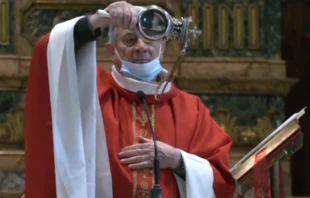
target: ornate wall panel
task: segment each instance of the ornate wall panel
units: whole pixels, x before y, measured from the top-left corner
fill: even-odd
[[[284,99],[281,97],[266,95],[244,95],[212,94],[208,95],[204,94],[200,96],[205,105],[208,106],[212,114],[219,124],[232,136],[235,145],[250,146],[256,145],[272,131],[281,124],[285,117],[284,114]]]
[[[95,6],[95,5],[82,2],[80,3],[73,3],[65,2],[61,4],[54,2],[55,3],[49,2],[34,2],[30,1],[21,11],[21,34],[31,45],[35,45],[36,43],[42,36],[51,31],[51,30],[57,23],[71,19],[75,17],[89,14],[94,12],[98,9],[99,5]],[[100,5],[100,7],[105,7],[104,5]]]
[[[194,5],[199,8],[197,11],[200,19],[194,23],[198,23],[198,27],[203,30],[203,34],[198,39],[200,44],[188,51],[187,56],[206,56],[210,57],[227,56],[234,57],[238,56],[245,57],[269,57],[275,54],[278,54],[280,50],[280,43],[281,35],[280,31],[281,27],[281,1],[251,0],[226,1],[212,0],[206,2],[202,0],[195,1],[189,0],[183,0],[182,11],[187,15],[191,13],[191,9]],[[214,35],[213,44],[210,43],[210,35]],[[215,46],[212,49],[207,46]],[[208,25],[211,29],[206,29]],[[213,23],[211,28],[209,24]]]

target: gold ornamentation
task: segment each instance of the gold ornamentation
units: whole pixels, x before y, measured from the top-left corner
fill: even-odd
[[[134,134],[133,138],[134,137],[133,141],[135,144],[138,140],[138,137],[136,133],[135,132],[137,127],[136,126],[136,119],[135,119],[137,115],[135,114],[137,114],[136,111],[136,102],[133,102],[132,108],[133,122],[133,136]]]
[[[139,121],[140,121],[142,126],[146,126],[144,125],[146,124],[148,120],[147,115],[145,111],[141,111],[141,116],[136,116],[136,118],[135,119]]]
[[[10,33],[10,17],[9,8],[9,4],[8,0],[0,0],[0,45],[5,45],[3,46],[9,45]]]
[[[155,105],[151,105],[152,114],[151,115],[151,120],[152,126],[156,134],[155,125]],[[151,136],[152,138],[152,135]]]
[[[298,79],[290,78],[267,78],[261,77],[257,78],[245,77],[247,78],[238,77],[239,74],[231,73],[230,77],[211,77],[207,78],[203,77],[196,77],[201,74],[195,72],[192,76],[188,77],[181,76],[177,76],[174,81],[177,87],[185,91],[193,93],[206,94],[266,94],[276,96],[287,96],[291,90],[293,86],[298,82]],[[222,64],[226,64],[224,63],[218,64],[220,68],[226,69],[225,67],[221,67]],[[206,61],[205,67],[208,67],[210,63]],[[196,69],[193,66],[192,70]],[[190,63],[195,64],[196,62]],[[236,62],[231,62],[234,64]],[[210,71],[215,71],[214,69]],[[264,71],[263,69],[260,71]]]
[[[153,169],[144,169],[137,171],[133,171],[133,182],[134,180],[133,189],[133,197],[136,198],[149,198],[150,194],[149,193],[154,182],[153,173]],[[150,131],[150,126],[147,124],[148,122],[146,111],[141,108],[137,107],[137,105],[134,101],[132,107],[133,122],[133,126],[134,140],[133,144],[138,144],[139,138],[137,137],[142,136],[148,138],[152,138],[152,135]],[[155,106],[151,104],[150,112],[151,116],[151,123],[154,128],[155,120]]]
[[[15,110],[6,114],[6,122],[0,125],[0,142],[3,143],[22,143],[24,140],[24,111],[21,109],[15,109]]]
[[[258,49],[259,47],[259,10],[258,5],[254,4],[250,4],[249,7],[249,20],[248,18],[249,24],[248,26],[249,30],[249,48],[252,49]]]
[[[141,190],[137,192],[134,196],[136,198],[150,198],[150,194],[149,191],[145,190]]]
[[[145,190],[146,189],[148,188],[148,183],[143,181],[143,183],[142,181],[140,185],[141,187],[141,188]]]
[[[152,170],[153,171],[152,169],[143,169],[141,172],[143,173],[143,177],[146,178],[148,176],[153,174]]]
[[[206,3],[203,8],[203,44],[205,49],[210,49],[214,48],[214,9],[212,5],[208,3]]]
[[[146,137],[147,135],[147,130],[142,129],[140,133],[140,134],[142,137]]]
[[[195,4],[193,4],[189,6],[189,16],[192,16],[192,22],[193,26],[194,26],[198,27],[199,21],[199,6]],[[192,48],[198,48],[199,42],[199,34],[195,39],[191,33],[190,38],[191,41],[189,47]]]
[[[271,133],[274,129],[274,128],[271,121],[272,117],[275,112],[272,110],[267,111],[264,116],[256,118],[256,125],[254,126],[239,126],[237,123],[238,118],[234,117],[229,109],[219,109],[217,110],[216,110],[214,118],[221,127],[231,136],[233,140],[235,145],[240,145],[238,146],[247,145],[255,145],[260,142]]]
[[[236,49],[240,49],[244,48],[244,13],[242,5],[237,4],[234,8],[234,46]]]
[[[133,196],[134,198],[137,193],[137,189],[136,191],[137,187],[137,183],[138,177],[137,176],[138,172],[137,171],[133,171],[134,184],[133,185]]]
[[[228,9],[227,5],[221,4],[219,7],[219,16],[218,20],[219,20],[218,24],[219,38],[219,48],[222,49],[228,49],[229,45],[229,7]]]

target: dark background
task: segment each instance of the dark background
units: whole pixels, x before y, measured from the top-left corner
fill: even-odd
[[[284,18],[283,19],[282,57],[287,63],[287,73],[288,77],[298,78],[300,82],[294,86],[286,101],[286,116],[288,117],[300,109],[306,106],[308,107],[307,112],[303,118],[300,121],[304,134],[304,147],[295,154],[292,158],[292,187],[293,195],[298,196],[310,196],[310,85],[310,10],[310,0],[282,0]]]

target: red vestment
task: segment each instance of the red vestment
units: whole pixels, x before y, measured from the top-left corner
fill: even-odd
[[[231,139],[210,116],[210,112],[201,102],[198,97],[186,93],[173,86],[169,92],[163,95],[160,101],[156,101],[153,95],[147,96],[147,101],[158,140],[166,143],[187,152],[208,160],[214,173],[214,190],[217,197],[222,198],[234,197],[234,181],[229,171],[229,150],[232,143]],[[113,194],[115,198],[134,197],[145,197],[152,187],[153,183],[153,175],[152,170],[132,171],[125,165],[121,165],[118,155],[122,148],[137,143],[137,137],[143,136],[151,139],[151,133],[144,108],[134,92],[129,91],[119,86],[114,79],[111,74],[98,67],[98,88],[102,112],[106,133],[113,184]],[[29,75],[26,105],[26,175],[25,198],[56,198],[52,129],[51,124],[51,109],[49,91],[47,61],[47,47],[50,35],[46,35],[38,43],[34,51]],[[175,198],[179,197],[178,187],[172,169],[161,169],[160,180],[164,198]]]

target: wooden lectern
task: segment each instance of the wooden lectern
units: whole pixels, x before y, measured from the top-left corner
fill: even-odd
[[[253,186],[255,191],[261,190],[265,192],[255,192],[256,195],[253,197],[263,197],[258,195],[265,194],[267,198],[270,193],[270,188],[269,179],[268,168],[273,166],[276,162],[280,162],[286,160],[298,150],[303,147],[303,136],[300,125],[298,123],[299,118],[305,113],[305,108],[299,112],[294,114],[259,144],[253,149],[230,169],[231,173],[236,181],[236,192],[239,197],[243,197]]]

